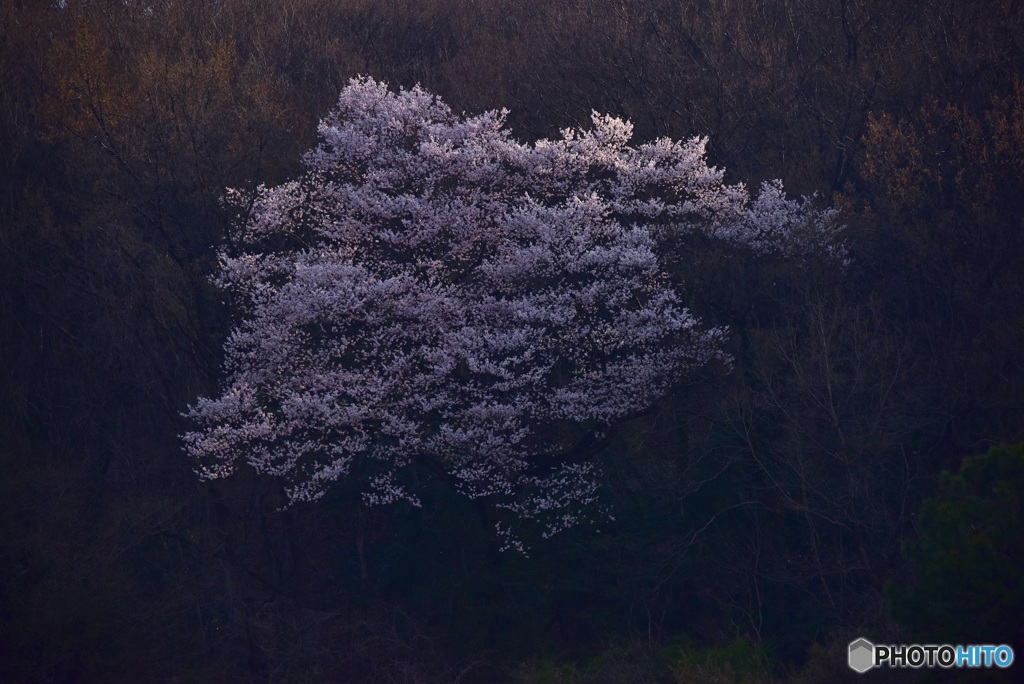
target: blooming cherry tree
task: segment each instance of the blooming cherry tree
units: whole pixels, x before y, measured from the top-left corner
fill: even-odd
[[[719,354],[724,330],[702,326],[681,304],[662,268],[662,250],[695,231],[739,246],[753,255],[834,246],[834,218],[784,197],[780,183],[765,185],[753,200],[743,186],[723,184],[722,172],[706,165],[703,139],[630,146],[631,124],[595,114],[590,131],[564,131],[562,139],[521,145],[504,129],[504,111],[463,118],[421,88],[396,93],[372,79],[357,79],[344,88],[336,107],[320,125],[321,144],[306,155],[304,177],[274,188],[259,188],[250,213],[222,258],[215,284],[232,294],[240,315],[226,345],[226,377],[221,395],[200,399],[188,412],[197,427],[183,439],[202,479],[226,477],[244,460],[259,472],[283,477],[292,501],[313,501],[340,478],[358,478],[364,503],[419,502],[408,471],[431,470],[471,498],[487,497],[510,519],[538,520],[547,536],[572,525],[594,500],[597,484],[591,458],[611,425],[652,405],[692,371]]]

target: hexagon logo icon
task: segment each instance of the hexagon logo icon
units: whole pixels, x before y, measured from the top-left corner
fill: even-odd
[[[874,645],[862,637],[849,644],[848,657],[848,661],[849,667],[859,673],[863,673],[870,669],[874,666]]]

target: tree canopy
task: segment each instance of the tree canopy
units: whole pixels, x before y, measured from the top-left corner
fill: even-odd
[[[578,522],[582,508],[593,502],[597,482],[589,458],[612,424],[644,410],[720,352],[723,329],[704,325],[684,307],[662,262],[695,234],[734,245],[748,256],[822,248],[838,255],[833,214],[785,197],[780,182],[765,184],[753,200],[744,186],[723,183],[723,172],[706,164],[703,139],[630,145],[631,124],[595,113],[590,131],[565,130],[561,139],[522,145],[504,127],[505,111],[463,118],[422,88],[391,92],[383,82],[353,79],[319,129],[322,142],[305,156],[306,173],[299,180],[258,190],[245,220],[222,255],[216,284],[234,296],[239,316],[226,346],[226,379],[220,396],[200,399],[190,412],[199,427],[184,438],[202,478],[225,477],[243,459],[260,472],[284,477],[291,500],[314,500],[341,477],[356,476],[364,503],[419,502],[404,473],[411,467],[428,468],[471,498],[488,498],[510,517],[541,521],[546,537]]]
[[[576,0],[188,0],[69,0],[0,3],[0,498],[0,680],[5,681],[207,681],[757,681],[763,684],[844,680],[849,641],[1003,640],[1017,647],[1013,491],[998,460],[969,458],[1024,439],[1024,8],[1020,1],[880,0],[634,0],[628,4]],[[183,416],[200,396],[222,403],[259,340],[224,357],[228,335],[270,315],[237,286],[209,284],[219,259],[280,260],[279,274],[262,265],[263,299],[308,298],[295,276],[299,256],[340,247],[308,218],[253,241],[244,235],[262,225],[247,210],[292,193],[324,194],[302,154],[318,144],[317,125],[356,73],[436,94],[457,113],[505,109],[506,154],[538,157],[537,140],[564,147],[563,128],[595,130],[593,109],[629,120],[637,142],[709,136],[705,149],[730,184],[783,177],[792,196],[814,194],[841,213],[845,267],[802,251],[808,240],[764,239],[762,248],[707,225],[703,217],[646,216],[614,206],[622,171],[583,161],[566,194],[517,193],[538,175],[488,161],[500,182],[465,181],[467,170],[405,183],[478,209],[482,228],[514,225],[508,215],[563,215],[577,194],[600,218],[542,223],[551,230],[635,229],[657,261],[647,300],[595,315],[598,322],[625,320],[665,291],[694,324],[650,343],[657,355],[720,329],[705,351],[731,363],[682,361],[643,414],[572,419],[542,412],[580,373],[553,328],[536,332],[561,361],[532,356],[510,370],[555,363],[533,397],[519,375],[518,391],[543,419],[511,421],[527,428],[509,495],[469,491],[450,455],[409,450],[401,463],[384,459],[390,440],[369,418],[402,409],[398,389],[375,404],[347,395],[351,424],[376,441],[344,454],[337,481],[318,482],[319,500],[289,506],[286,491],[333,456],[312,446],[279,476],[247,466],[246,442],[224,438],[224,452],[184,458],[181,435],[230,435],[242,419]],[[397,356],[354,362],[375,339],[365,320],[385,320],[422,359],[459,325],[516,327],[496,314],[461,310],[419,337],[390,314],[414,307],[396,292],[303,328],[278,327],[297,360],[251,392],[280,433],[254,445],[283,455],[297,443],[343,434],[308,421],[285,430],[286,386],[302,398],[312,351],[351,345],[320,362],[326,376],[384,381]],[[445,377],[422,362],[405,380],[455,396],[510,406],[516,397],[466,357]],[[599,504],[566,506],[533,523],[501,505],[526,501],[569,467],[585,470],[572,483],[597,489]],[[368,273],[368,291],[401,277],[418,293],[435,292],[398,254],[386,264],[384,246],[351,239],[350,267]],[[486,272],[439,256],[450,302],[477,307]],[[537,543],[563,513],[603,515],[605,503],[616,519]],[[466,417],[422,410],[409,418],[421,443]],[[499,520],[532,547],[529,560],[497,552],[493,528]],[[371,478],[393,470],[399,504],[370,507]],[[398,215],[363,219],[367,232],[423,228]],[[526,245],[473,237],[485,262]],[[423,135],[378,147],[405,151],[420,167]],[[654,183],[628,192],[671,205],[676,196]],[[193,465],[237,472],[199,485]],[[399,175],[392,152],[360,163]],[[467,117],[434,113],[431,126],[465,126]],[[463,198],[501,191],[488,206]],[[330,184],[362,185],[335,170]],[[451,252],[440,237],[418,248]],[[629,140],[611,156],[639,154]]]

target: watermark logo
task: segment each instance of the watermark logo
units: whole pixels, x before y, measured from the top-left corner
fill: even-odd
[[[848,666],[859,673],[863,673],[875,667],[929,667],[1008,668],[1014,661],[1014,650],[1008,645],[925,645],[918,644],[902,645],[876,645],[864,638],[859,638],[848,645]]]
[[[874,645],[862,637],[850,643],[848,661],[849,667],[859,673],[865,672],[874,666]]]

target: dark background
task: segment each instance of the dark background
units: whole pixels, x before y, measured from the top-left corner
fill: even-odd
[[[218,0],[6,2],[0,3],[0,680],[15,682],[235,682],[801,682],[864,681],[845,667],[845,644],[861,635],[877,643],[1014,643],[1022,658],[1024,449],[988,450],[1024,438],[1024,4],[1016,0]],[[845,271],[811,261],[741,261],[709,248],[684,263],[689,307],[711,324],[729,326],[733,368],[712,367],[648,416],[628,424],[601,457],[614,521],[534,545],[529,559],[502,553],[474,509],[437,484],[424,484],[424,509],[361,509],[343,486],[319,503],[281,510],[280,483],[248,473],[201,485],[180,449],[187,404],[216,390],[229,312],[207,280],[234,218],[222,202],[226,186],[247,189],[292,178],[341,88],[358,73],[408,87],[420,83],[460,112],[508,107],[514,136],[531,141],[588,123],[592,110],[630,118],[638,141],[709,135],[709,159],[752,187],[771,177],[842,212],[851,263]],[[895,679],[948,680],[950,673],[906,672]],[[366,538],[367,578],[356,562],[356,538]]]

